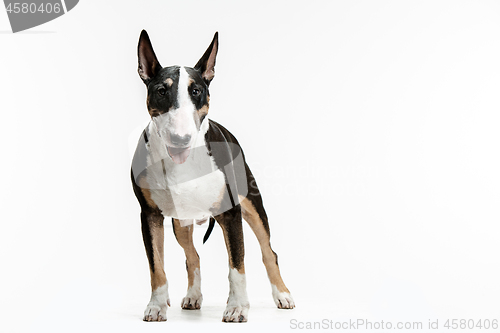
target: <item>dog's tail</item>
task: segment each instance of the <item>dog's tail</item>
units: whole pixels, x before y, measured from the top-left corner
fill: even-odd
[[[210,219],[208,227],[203,239],[203,244],[207,241],[214,227],[215,223],[215,219],[212,217],[210,217]]]

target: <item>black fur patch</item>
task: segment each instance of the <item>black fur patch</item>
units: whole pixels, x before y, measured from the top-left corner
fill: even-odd
[[[209,92],[208,87],[206,83],[202,78],[200,72],[194,69],[189,67],[184,67],[189,76],[193,81],[190,85],[188,89],[189,94],[191,98],[191,100],[195,106],[198,111],[204,106],[208,106],[208,100]],[[193,90],[199,90],[201,94],[197,95],[193,94]]]
[[[180,71],[180,66],[172,66],[163,68],[162,68],[157,75],[150,80],[147,85],[147,92],[148,110],[153,117],[167,112],[172,108],[178,108],[179,106],[177,96],[178,98],[178,86]],[[167,79],[171,79],[174,83],[170,86],[166,83]]]

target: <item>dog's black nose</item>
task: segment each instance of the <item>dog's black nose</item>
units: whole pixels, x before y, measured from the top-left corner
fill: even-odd
[[[170,136],[170,140],[171,142],[174,146],[183,147],[188,145],[191,139],[191,135],[180,136],[175,134],[171,134]]]

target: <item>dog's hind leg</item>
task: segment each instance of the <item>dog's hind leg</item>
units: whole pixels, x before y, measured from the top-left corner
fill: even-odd
[[[182,226],[181,221],[177,219],[172,219],[172,223],[175,236],[179,244],[184,250],[186,258],[186,266],[188,277],[188,288],[186,296],[182,299],[181,308],[186,309],[193,310],[201,308],[203,297],[202,298],[201,287],[200,264],[199,257],[193,243],[192,237],[193,231],[193,224],[191,223],[185,226]]]
[[[163,215],[157,210],[143,210],[141,213],[142,233],[150,268],[152,293],[150,301],[144,313],[143,321],[167,321],[166,315],[167,305],[170,305],[167,281],[164,269],[164,257],[163,244],[164,240]]]
[[[272,250],[270,242],[270,231],[268,223],[267,216],[262,203],[262,199],[257,189],[257,191],[250,191],[248,198],[240,197],[240,203],[242,207],[242,211],[243,217],[248,223],[258,239],[261,249],[262,255],[262,259],[267,271],[268,277],[271,283],[273,299],[277,307],[281,309],[291,309],[295,307],[294,301],[289,291],[283,282],[278,265],[277,254]],[[254,180],[252,183],[253,190],[257,188]]]
[[[244,251],[243,234],[241,212],[241,208],[239,205],[215,217],[223,232],[229,259],[229,278],[230,290],[226,308],[223,315],[222,322],[246,322],[248,319],[248,312],[250,307],[246,290],[246,280],[244,264]]]

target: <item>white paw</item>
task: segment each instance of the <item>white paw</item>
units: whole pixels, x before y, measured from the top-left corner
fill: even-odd
[[[166,313],[167,308],[167,304],[164,304],[164,306],[162,306],[155,304],[153,304],[149,303],[144,313],[144,317],[143,320],[146,321],[165,321],[167,320]]]
[[[232,305],[228,304],[224,312],[222,321],[225,322],[247,322],[248,318],[249,304],[243,305],[239,304],[235,305]]]
[[[170,306],[170,302],[167,290],[167,286],[165,285],[155,290],[152,294],[151,299],[144,312],[143,321],[166,321],[167,319],[166,314],[167,306]]]
[[[228,299],[227,306],[224,312],[222,322],[247,322],[248,318],[248,312],[250,307],[246,291],[246,278],[244,273],[242,274],[233,268],[229,273],[230,291]]]
[[[272,285],[272,292],[274,301],[277,307],[281,309],[292,309],[296,306],[295,305],[293,298],[289,292],[279,292],[276,286]]]
[[[203,299],[201,291],[201,279],[200,272],[199,268],[195,268],[194,273],[194,277],[193,286],[189,287],[186,295],[183,299],[181,305],[183,309],[193,310],[200,309],[202,304]]]
[[[182,301],[181,306],[183,309],[192,310],[200,309],[202,304],[203,298],[201,292],[193,292],[189,290],[186,296],[187,297],[184,297]]]

